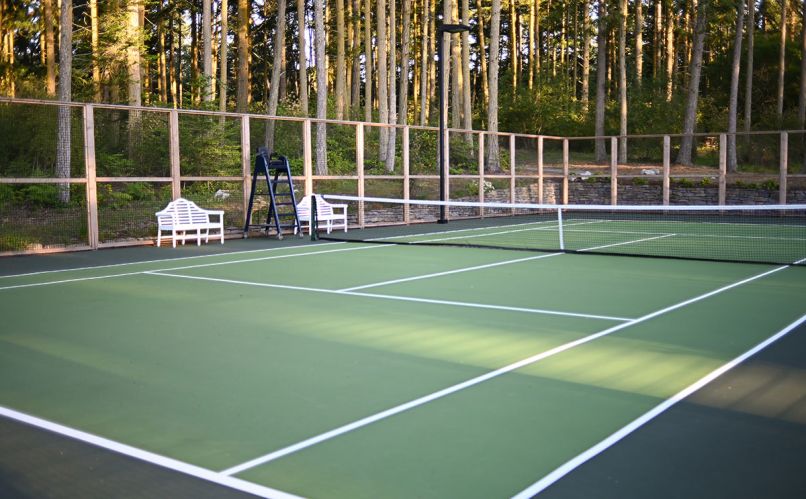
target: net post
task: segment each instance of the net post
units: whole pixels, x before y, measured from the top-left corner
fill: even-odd
[[[251,191],[251,153],[250,130],[250,125],[249,116],[245,114],[241,116],[240,138],[241,144],[241,159],[242,175],[243,179],[242,183],[243,189],[242,201],[244,217],[243,224],[247,223],[246,217],[248,212],[249,198],[249,194]]]
[[[169,113],[169,152],[171,172],[172,194],[172,199],[175,200],[181,197],[181,182],[180,159],[179,138],[178,111],[173,108]]]
[[[364,123],[356,123],[356,163],[358,180],[357,191],[358,198],[364,198]],[[358,219],[357,219],[359,227],[363,229],[365,225],[364,202],[359,200],[358,207]]]
[[[88,223],[88,244],[93,249],[97,249],[99,245],[98,214],[97,197],[96,168],[94,125],[94,107],[90,104],[83,105],[84,131],[85,165],[87,185],[86,186],[86,191]]]
[[[569,201],[569,191],[570,187],[569,180],[569,142],[567,138],[564,138],[562,144],[563,178],[563,185],[562,204],[567,205]]]
[[[302,124],[303,128],[303,160],[304,182],[304,191],[305,195],[313,195],[312,177],[313,165],[312,154],[311,123],[310,119],[305,119]]]
[[[479,132],[478,142],[479,146],[478,153],[478,189],[479,201],[483,203],[485,198],[484,183],[484,164],[485,136],[483,132]],[[484,207],[479,207],[479,216],[483,218],[484,216]]]
[[[670,154],[671,144],[669,135],[663,135],[663,188],[662,186],[663,193],[663,205],[667,207],[670,203]]]
[[[403,187],[403,196],[405,201],[410,200],[410,147],[410,130],[409,125],[405,125],[402,130],[402,147]],[[410,224],[410,205],[406,202],[404,205],[404,224]]]
[[[544,136],[539,136],[537,140],[537,156],[538,190],[538,203],[543,205],[544,201],[544,179],[543,175],[544,157],[543,151],[544,151]]]
[[[788,160],[788,132],[782,131],[780,134],[779,180],[779,204],[784,205],[787,203],[787,182]]]
[[[558,231],[559,243],[559,247],[561,251],[565,250],[564,238],[562,213],[563,209],[562,207],[557,207]]]
[[[718,190],[718,203],[721,207],[726,204],[726,178],[727,156],[727,134],[719,134],[719,167]]]
[[[617,205],[618,193],[618,180],[617,176],[618,162],[618,137],[611,137],[610,173],[611,177],[610,188],[611,186],[611,199],[610,204],[614,206]]]
[[[316,241],[319,239],[318,234],[318,222],[317,199],[314,193],[310,194],[311,198],[311,208],[310,233],[310,241]]]

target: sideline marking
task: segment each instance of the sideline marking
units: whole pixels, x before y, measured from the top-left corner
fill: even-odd
[[[254,282],[198,276],[193,276],[156,271],[143,272],[150,275],[223,283],[230,284],[311,292],[351,296],[357,296],[382,299],[454,306],[509,311],[583,318],[626,322],[633,319],[627,318],[541,309],[524,308],[487,304],[429,299],[412,297],[366,293],[289,285]]]
[[[86,277],[80,278],[15,285],[0,287],[0,291],[15,289],[76,282],[145,274],[156,272],[183,270],[252,262],[315,255],[338,252],[357,251],[366,249],[381,248],[386,246],[378,246],[369,245],[364,246],[299,253],[284,255],[277,255],[241,260],[237,260],[184,266],[126,273]]]
[[[711,372],[653,408],[587,450],[568,461],[541,479],[514,496],[513,499],[527,499],[539,493],[568,474],[587,461],[598,455],[670,408],[728,371],[781,338],[802,324],[806,322],[806,315],[804,315],[780,331],[734,359]]]
[[[631,244],[653,240],[661,239],[668,237],[676,236],[676,234],[665,234],[660,236],[650,237],[640,239],[617,243],[604,245],[595,247],[587,248],[579,250],[579,252],[584,252],[597,250],[612,247]]]
[[[300,248],[305,246],[301,243],[300,245],[272,248],[226,252],[204,255],[198,255],[174,258],[169,258],[112,264],[49,270],[18,274],[0,275],[0,279],[19,277],[24,277],[52,273],[57,273],[75,271],[90,270],[142,264],[169,262],[200,258],[204,258],[261,252]],[[328,242],[319,244],[322,246],[337,244],[345,244],[341,242]]]
[[[233,475],[280,458],[373,423],[481,383],[581,345],[664,314],[780,271],[789,267],[788,265],[778,267],[722,287],[623,323],[559,346],[462,382],[375,414],[347,424],[329,431],[224,470],[220,473],[227,475]]]
[[[230,488],[257,495],[261,497],[281,499],[296,499],[300,497],[285,492],[229,476],[204,468],[105,438],[43,419],[2,406],[0,406],[0,415],[45,430],[134,458],[165,468],[221,485]]]

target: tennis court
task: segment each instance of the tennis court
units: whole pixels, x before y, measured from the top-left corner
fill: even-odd
[[[775,225],[771,241],[761,241],[782,264],[744,263],[614,256],[611,252],[688,236],[687,246],[699,248],[715,229],[619,227],[596,222],[595,242],[583,242],[567,230],[567,244],[577,253],[398,244],[488,234],[498,240],[513,231],[494,218],[474,228],[458,222],[428,230],[424,225],[350,232],[337,235],[396,243],[250,239],[200,247],[142,248],[0,260],[0,420],[0,475],[7,491],[47,496],[237,496],[239,492],[270,497],[638,497],[727,496],[804,497],[806,486],[802,470],[806,439],[806,233],[801,222]],[[536,220],[532,228],[541,233],[558,230],[548,220]],[[606,247],[608,254],[589,254]]]

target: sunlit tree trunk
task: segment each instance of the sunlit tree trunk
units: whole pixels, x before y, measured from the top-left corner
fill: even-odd
[[[482,89],[484,100],[483,104],[488,106],[489,98],[489,85],[488,66],[487,62],[488,58],[485,53],[486,47],[484,18],[482,14],[482,0],[476,0],[478,29],[478,39],[481,64],[481,71]],[[538,60],[537,64],[539,64],[539,56]]]
[[[737,14],[731,70],[730,92],[729,99],[727,147],[727,168],[729,172],[735,172],[737,168],[736,139],[738,99],[738,92],[740,73],[740,67],[744,20],[744,0],[737,0]]]
[[[535,34],[536,7],[535,0],[529,0],[529,13],[528,50],[528,64],[529,68],[528,81],[528,89],[533,89],[535,74],[535,59],[537,47],[534,34]]]
[[[388,95],[388,64],[387,27],[387,15],[386,0],[377,0],[376,9],[377,7],[377,48],[378,58],[377,62],[378,84],[378,96],[379,122],[385,124],[389,122]],[[388,132],[384,126],[379,129],[379,160],[382,162],[386,161],[388,140],[387,142]]]
[[[56,96],[56,66],[54,29],[55,21],[53,15],[53,7],[52,0],[42,0],[42,5],[44,18],[45,38],[46,80],[47,96]],[[93,5],[96,0],[91,0]]]
[[[361,42],[361,26],[360,22],[361,4],[360,0],[347,0],[353,2],[353,37],[351,41],[352,65],[351,97],[352,117],[354,118],[358,116],[360,107],[360,94],[361,86],[360,65],[361,63],[359,55]]]
[[[89,0],[90,20],[91,59],[92,61],[92,75],[93,95],[94,101],[101,102],[101,83],[99,53],[99,22],[97,0]],[[51,32],[50,36],[52,42],[52,25],[48,28]],[[48,53],[52,50],[49,46]]]
[[[785,0],[780,0],[781,6],[780,36],[778,81],[777,92],[777,103],[776,114],[779,125],[781,125],[783,120],[784,86],[785,80],[785,56],[787,36],[787,6],[788,2]]]
[[[400,96],[398,110],[398,124],[408,124],[408,119],[409,81],[408,74],[411,63],[410,57],[411,49],[411,27],[412,7],[411,3],[407,1],[403,1],[402,24],[401,63],[401,70],[399,80],[399,84]]]
[[[276,116],[279,100],[279,92],[281,73],[283,69],[282,63],[285,51],[286,11],[287,5],[285,0],[277,0],[277,25],[275,33],[274,44],[275,50],[273,62],[267,111],[268,116]],[[274,151],[274,142],[275,120],[269,120],[267,124],[266,133],[266,146],[269,151]]]
[[[653,79],[658,77],[660,72],[661,56],[663,44],[662,15],[662,0],[654,0],[654,18],[653,41]]]
[[[620,0],[619,9],[619,31],[618,35],[619,39],[618,43],[619,57],[619,108],[620,126],[619,151],[619,161],[623,163],[627,162],[627,141],[626,137],[627,131],[627,84],[626,61],[626,34],[628,10],[627,5],[627,0]]]
[[[590,0],[583,0],[583,42],[582,65],[582,78],[581,101],[584,112],[588,113],[589,103],[590,57]]]
[[[463,83],[462,88],[462,116],[463,122],[462,127],[465,129],[472,129],[472,112],[471,89],[470,58],[470,53],[469,32],[462,32],[461,37],[461,61],[462,79]],[[462,0],[462,24],[469,25],[470,19],[470,15],[469,0]],[[472,140],[472,135],[464,135],[467,141]]]
[[[364,80],[365,96],[364,109],[366,122],[371,122],[373,106],[372,102],[373,62],[372,56],[373,52],[372,47],[372,26],[371,24],[372,0],[365,0],[365,18],[364,23],[365,33],[364,37],[365,53],[365,82]]]
[[[248,111],[250,90],[249,79],[249,53],[250,49],[249,32],[249,28],[250,0],[238,0],[238,58],[237,81],[236,111],[243,113]]]
[[[202,0],[202,38],[203,52],[202,57],[203,61],[202,68],[203,75],[202,90],[202,100],[209,103],[212,99],[211,85],[213,77],[212,54],[212,24],[211,20],[212,14],[211,0]]]
[[[344,0],[335,0],[336,4],[336,61],[335,84],[336,119],[340,120],[344,118],[345,104],[345,87],[346,81],[345,48],[344,49],[345,40]]]
[[[428,109],[429,105],[428,92],[428,86],[429,80],[428,76],[429,70],[429,58],[434,57],[428,50],[430,34],[429,27],[429,21],[431,14],[429,0],[423,0],[423,13],[421,21],[423,34],[421,44],[421,56],[420,101],[420,125],[426,125],[428,121]]]
[[[72,43],[73,31],[73,9],[72,0],[61,0],[59,59],[58,100],[62,102],[70,102],[72,98],[72,69],[73,47]],[[67,106],[58,107],[57,128],[56,175],[59,178],[70,178],[71,174],[71,108]],[[67,203],[70,199],[70,183],[58,184],[58,198],[60,202]]]
[[[701,0],[697,7],[696,22],[694,29],[693,51],[690,66],[691,75],[689,81],[686,109],[684,114],[683,131],[680,148],[677,158],[677,164],[692,165],[693,134],[696,124],[696,117],[702,61],[706,28],[706,15],[708,0]]]
[[[389,89],[389,114],[388,123],[393,124],[397,123],[397,88],[396,67],[397,63],[396,40],[397,27],[396,10],[396,0],[389,0],[389,73],[388,77]],[[386,172],[393,172],[395,166],[396,128],[389,128],[387,136],[388,141],[386,159]]]
[[[636,75],[636,85],[640,88],[642,84],[643,74],[643,13],[642,0],[635,0],[635,55],[636,65],[635,69]]]
[[[461,114],[463,109],[462,102],[462,88],[464,84],[461,63],[461,39],[458,37],[450,36],[451,41],[450,50],[451,57],[450,62],[451,70],[450,77],[451,99],[450,103],[451,109],[451,126],[456,129],[461,128]],[[450,0],[451,8],[451,23],[459,23],[458,0]]]
[[[224,112],[227,108],[227,88],[228,72],[227,68],[228,50],[228,0],[221,0],[221,18],[219,62],[220,66],[219,71],[219,111]]]
[[[327,58],[325,52],[326,41],[324,28],[325,24],[324,0],[314,0],[315,43],[317,107],[316,114],[317,119],[323,120],[327,118]],[[328,171],[327,164],[327,145],[326,141],[327,125],[322,122],[317,122],[316,129],[316,175],[327,175]]]
[[[488,130],[493,133],[498,132],[498,87],[500,47],[499,46],[500,37],[501,7],[501,0],[492,0],[490,36],[489,69],[489,101],[487,113]],[[490,139],[486,149],[487,155],[487,167],[490,172],[495,173],[501,171],[497,138],[495,135],[489,135]]]
[[[607,50],[607,23],[606,0],[598,0],[598,19],[597,48],[597,71],[596,94],[595,121],[595,134],[598,138],[604,136],[604,129],[606,94]],[[595,161],[604,163],[607,159],[607,151],[604,137],[595,139]]]
[[[306,32],[305,7],[305,0],[297,0],[298,43],[299,83],[299,97],[301,112],[303,116],[309,116],[308,76],[307,45],[305,34]]]
[[[668,0],[666,19],[666,42],[665,46],[666,50],[666,100],[671,101],[673,93],[673,82],[675,57],[674,40],[674,29],[675,19],[672,0]]]

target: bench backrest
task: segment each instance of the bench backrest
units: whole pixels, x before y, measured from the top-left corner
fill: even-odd
[[[320,195],[316,195],[317,211],[317,215],[322,216],[329,216],[333,214],[333,209],[330,203],[329,203]],[[310,216],[311,206],[311,196],[305,196],[297,206],[297,210],[299,215],[306,218]]]
[[[209,217],[207,211],[200,208],[193,202],[182,198],[178,198],[170,203],[163,212],[171,214],[174,223],[182,225],[187,225],[199,223],[209,223]]]

